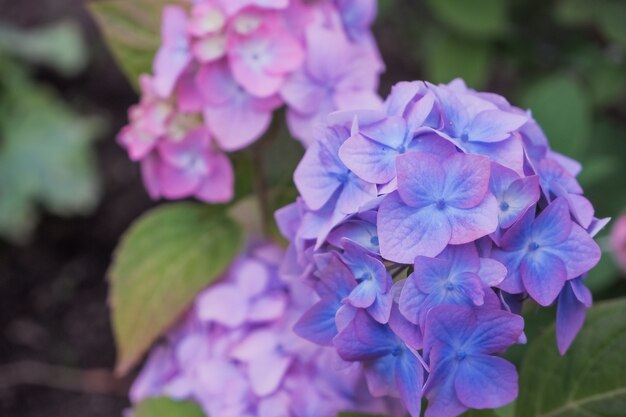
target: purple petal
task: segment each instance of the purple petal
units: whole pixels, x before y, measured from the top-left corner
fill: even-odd
[[[446,173],[438,159],[431,154],[419,152],[415,152],[399,156],[396,161],[397,166],[398,186],[398,191],[403,201],[407,204],[414,207],[422,207],[435,202],[442,198]]]
[[[426,298],[426,294],[419,290],[416,281],[416,277],[413,273],[407,279],[401,291],[399,302],[399,309],[403,316],[410,322],[416,325],[420,324],[423,311],[422,306]]]
[[[388,323],[393,332],[405,343],[411,348],[417,350],[421,349],[423,346],[423,337],[421,329],[415,324],[407,320],[405,316],[400,311],[397,304],[393,304]]]
[[[572,287],[572,284],[581,280],[573,280],[567,282],[558,298],[556,326],[557,336],[557,341],[559,352],[563,355],[567,352],[584,323],[586,315],[586,306],[577,297]]]
[[[551,203],[548,207],[541,212],[533,224],[534,240],[541,245],[549,246],[558,244],[565,241],[570,234],[573,224],[570,217],[568,202],[563,198],[558,198]]]
[[[196,306],[199,318],[203,321],[210,322],[214,321],[229,327],[236,327],[242,324],[247,316],[248,310],[247,301],[236,287],[224,284],[212,287],[210,291],[207,291],[199,295],[196,302]]]
[[[392,193],[385,198],[381,204],[378,214],[378,228],[381,252],[382,256],[387,259],[398,263],[412,264],[416,256],[435,256],[441,252],[449,242],[452,233],[452,229],[448,220],[444,214],[433,206],[417,209],[404,205],[397,193]]]
[[[540,249],[530,253],[522,260],[520,271],[523,283],[530,296],[540,304],[544,306],[550,305],[556,298],[563,287],[567,277],[567,273],[565,264],[559,257]]]
[[[584,274],[594,267],[599,262],[601,255],[601,250],[597,243],[592,239],[586,231],[576,224],[573,224],[569,235],[565,241],[558,245],[550,247],[547,250],[559,257],[565,264],[568,279],[572,279]]]
[[[368,203],[377,197],[377,189],[375,184],[372,184],[362,180],[352,173],[348,173],[346,181],[343,184],[340,195],[338,197],[336,204],[336,209],[340,214],[348,215],[356,213]]]
[[[339,154],[346,166],[361,178],[366,181],[377,184],[382,184],[388,182],[395,177],[396,171],[395,162],[396,158],[399,154],[397,150],[386,145],[382,145],[360,134],[351,137],[344,143],[340,149]]]
[[[471,141],[486,142],[496,142],[501,141],[509,137],[511,133],[519,128],[527,122],[529,118],[528,115],[515,114],[498,110],[488,110],[480,113],[473,119],[469,127],[469,136]]]
[[[524,325],[524,321],[521,316],[504,311],[484,307],[482,308],[474,309],[473,313],[476,317],[477,325],[471,337],[472,353],[485,353],[490,354],[502,352],[512,345],[516,343],[523,331]]]
[[[472,355],[463,360],[459,366],[455,381],[455,389],[459,400],[469,408],[498,408],[512,402],[518,395],[518,378],[515,366],[500,357],[481,355]]]
[[[501,228],[508,228],[514,224],[523,214],[539,200],[540,194],[539,180],[538,176],[532,176],[515,180],[505,192],[499,202],[499,223]]]
[[[501,263],[495,260],[488,258],[480,258],[480,268],[478,274],[485,285],[491,287],[495,287],[499,285],[505,278],[507,274],[507,268]]]
[[[478,142],[464,142],[463,146],[467,152],[486,156],[490,158],[494,161],[514,171],[519,175],[524,175],[524,168],[525,154],[522,140],[516,134],[510,138],[499,142],[492,143]]]
[[[414,272],[412,275],[413,279],[409,279],[409,281],[414,281],[421,292],[428,293],[438,291],[441,287],[442,283],[446,281],[450,277],[451,267],[451,263],[449,260],[419,256],[415,258],[414,265]],[[442,254],[446,252],[447,248]]]
[[[174,167],[166,163],[161,163],[159,172],[161,192],[164,197],[171,199],[179,199],[193,194],[200,183],[199,175],[192,171],[186,170],[188,169]]]
[[[318,141],[310,146],[295,171],[294,176],[294,181],[308,207],[313,210],[319,210],[330,199],[332,195],[342,184],[338,174],[335,172],[340,170],[331,154],[334,150],[325,143]]]
[[[491,165],[488,158],[482,156],[458,154],[450,158],[445,161],[446,169],[446,178],[443,196],[447,204],[457,208],[465,209],[474,207],[481,203],[488,191]]]
[[[353,289],[348,298],[349,302],[355,307],[360,308],[365,308],[369,307],[373,304],[377,297],[378,287],[375,281],[371,280],[367,280],[360,283]]]
[[[315,112],[319,105],[323,100],[326,92],[309,77],[304,70],[299,70],[289,77],[281,89],[281,95],[289,106],[301,114],[310,114]]]
[[[424,370],[422,366],[418,361],[415,355],[418,355],[406,349],[404,351],[396,361],[395,366],[395,382],[401,398],[411,417],[419,417],[421,412],[421,392],[423,384],[423,374]]]
[[[367,310],[370,315],[379,323],[383,324],[388,323],[391,312],[393,304],[393,294],[389,292],[385,294],[377,294],[376,298],[374,302]]]
[[[452,207],[446,208],[446,213],[448,217],[451,228],[450,244],[462,244],[471,242],[496,231],[498,224],[498,206],[495,198],[490,192],[478,206],[468,209],[459,209]]]
[[[287,370],[291,364],[292,358],[288,356],[280,356],[276,354],[271,354],[254,360],[248,364],[248,374],[250,379],[251,387],[255,394],[259,396],[265,396],[274,392],[281,382]]]
[[[396,347],[397,341],[390,329],[386,326],[378,323],[371,318],[368,314],[361,310],[357,312],[353,321],[334,338],[333,343],[339,354],[344,360],[351,361],[359,361],[376,359],[390,353]]]
[[[215,154],[211,156],[210,169],[210,174],[204,178],[200,186],[196,191],[195,196],[201,200],[210,203],[221,203],[230,201],[233,197],[234,191],[234,174],[232,164],[226,155],[222,154]]]
[[[428,401],[428,406],[425,413],[425,417],[456,417],[463,413],[468,408],[458,400],[454,384],[454,378],[456,371],[456,365],[450,360],[436,364],[438,365],[432,369],[424,388],[424,393]]]
[[[294,326],[294,332],[298,335],[314,343],[324,346],[331,346],[337,333],[337,326],[335,320],[335,315],[341,304],[334,298],[328,297],[321,300],[303,314],[302,316]]]

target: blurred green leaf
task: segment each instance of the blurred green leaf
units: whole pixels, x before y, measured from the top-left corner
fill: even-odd
[[[480,89],[485,85],[488,75],[491,55],[490,46],[484,42],[470,40],[448,34],[439,34],[427,38],[428,42],[426,46],[428,55],[425,62],[428,79],[436,83],[446,83],[457,77],[463,78],[470,87]]]
[[[620,273],[614,260],[611,254],[605,252],[602,257],[599,263],[589,272],[585,283],[591,290],[595,294],[599,293],[609,288],[621,279],[620,277]]]
[[[579,158],[583,155],[588,145],[591,133],[591,109],[585,92],[578,83],[566,77],[556,75],[552,75],[530,86],[522,97],[522,105],[530,109],[533,115],[544,130],[553,148],[557,151],[574,158]]]
[[[578,180],[583,188],[586,188],[602,182],[608,179],[618,173],[622,163],[619,156],[611,155],[603,155],[599,156],[594,156],[583,159],[583,171],[578,175]]]
[[[133,412],[133,417],[205,417],[205,414],[199,406],[195,402],[189,401],[177,401],[167,397],[157,397],[146,399],[139,403],[135,408]]]
[[[592,416],[615,417],[623,416],[626,408],[626,357],[624,353],[626,349],[626,298],[614,301],[601,303],[589,310],[586,324],[568,353],[562,357],[557,352],[553,328],[538,339],[531,342],[530,350],[524,361],[520,375],[520,395],[517,402],[516,417],[587,417]]]
[[[103,122],[100,118],[81,116],[75,113],[58,97],[51,91],[26,79],[22,66],[11,65],[9,61],[2,61],[0,65],[0,91],[4,92],[0,98],[0,235],[19,243],[27,239],[37,221],[37,206],[41,205],[47,210],[57,215],[66,216],[88,213],[94,209],[99,199],[101,191],[93,142],[102,128]]]
[[[87,50],[79,27],[74,22],[61,22],[49,26],[24,30],[11,27],[4,25],[0,25],[0,50],[4,50],[14,55],[18,56],[35,64],[48,65],[63,75],[70,76],[75,75],[86,67],[88,56]]]
[[[101,0],[101,1],[89,3],[89,9],[97,22],[115,58],[133,86],[138,87],[138,79],[141,74],[151,72],[153,60],[160,43],[160,34],[162,10],[165,6],[180,3],[186,3],[181,0]]]
[[[498,417],[498,415],[495,411],[490,409],[485,409],[487,410],[471,410],[461,415],[461,417]]]
[[[507,13],[507,0],[429,0],[428,3],[435,14],[438,17],[452,28],[462,33],[478,37],[492,37],[503,33],[508,24]]]
[[[593,22],[597,4],[588,0],[562,0],[557,2],[556,3],[556,7],[555,14],[558,21],[567,25],[577,26],[583,24]]]
[[[199,291],[217,279],[224,271],[238,252],[243,242],[243,231],[226,213],[223,207],[189,203],[176,203],[162,206],[145,214],[128,230],[117,249],[110,273],[112,298],[111,302],[114,331],[118,347],[118,358],[117,371],[124,374],[139,359],[157,337],[178,319]]]
[[[622,0],[608,0],[599,3],[599,9],[598,22],[605,34],[612,40],[626,47],[626,2]]]

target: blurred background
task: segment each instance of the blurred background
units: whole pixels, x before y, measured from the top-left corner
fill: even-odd
[[[131,221],[153,205],[143,189],[138,169],[115,142],[115,134],[126,122],[126,110],[138,97],[115,64],[82,0],[0,0],[0,416],[14,417],[47,416],[119,416],[127,404],[125,393],[129,380],[115,380],[111,373],[116,355],[108,319],[106,271],[114,246]],[[380,0],[380,14],[375,30],[387,67],[380,90],[384,97],[396,81],[422,79],[443,83],[462,76],[470,87],[501,93],[514,104],[532,109],[555,149],[581,161],[585,167],[579,178],[599,217],[617,217],[626,207],[626,1],[616,0]],[[606,255],[587,281],[597,300],[626,295],[626,282],[611,256],[607,235],[610,227],[598,237]],[[531,307],[526,316],[530,339],[553,320],[554,311],[535,313]],[[520,362],[525,348],[521,347],[510,353],[511,359]]]

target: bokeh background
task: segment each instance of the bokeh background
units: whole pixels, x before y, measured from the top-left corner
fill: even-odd
[[[116,65],[81,0],[0,0],[0,415],[10,417],[119,416],[128,403],[124,394],[133,375],[120,381],[112,376],[115,354],[108,317],[106,271],[114,246],[131,222],[154,204],[144,192],[138,168],[115,143],[115,133],[126,123],[126,110],[138,97]],[[380,0],[380,16],[374,29],[388,69],[381,82],[381,95],[387,95],[392,84],[401,80],[424,79],[440,83],[462,76],[470,87],[502,93],[516,105],[533,109],[533,114],[545,129],[555,149],[581,161],[585,168],[579,178],[599,217],[616,217],[626,209],[626,0]],[[597,300],[626,295],[626,281],[613,262],[606,231],[598,237],[606,255],[587,281]],[[542,331],[553,319],[554,311],[538,312],[531,308],[526,315],[529,338]],[[525,347],[510,352],[511,360],[521,361]]]

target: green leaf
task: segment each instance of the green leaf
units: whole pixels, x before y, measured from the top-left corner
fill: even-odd
[[[167,397],[156,397],[154,398],[149,398],[144,400],[136,406],[133,412],[133,417],[205,417],[205,413],[203,411],[195,402],[189,401],[176,401]]]
[[[606,2],[600,3],[598,20],[600,25],[607,37],[614,41],[619,43],[623,46],[626,46],[626,2],[622,1],[604,1]]]
[[[604,253],[600,261],[588,274],[585,283],[592,291],[595,294],[605,290],[609,288],[620,280],[620,273],[612,254],[608,253]],[[606,227],[611,227],[610,225]]]
[[[82,116],[75,112],[59,97],[52,91],[30,81],[25,75],[24,68],[9,61],[0,63],[0,113],[3,117],[0,121],[0,236],[18,242],[26,241],[37,222],[39,206],[59,216],[89,214],[97,205],[101,192],[98,167],[95,155],[94,141],[104,125],[100,117]]]
[[[488,409],[486,410],[471,410],[461,415],[461,417],[498,417],[498,415],[494,410]]]
[[[547,135],[551,145],[555,150],[575,158],[583,156],[588,144],[591,133],[591,109],[585,92],[579,84],[566,77],[555,75],[543,79],[531,86],[524,95],[522,101],[523,106],[529,108]]]
[[[238,252],[243,242],[243,235],[240,227],[227,216],[223,208],[192,203],[176,203],[166,205],[151,211],[140,218],[127,232],[117,250],[110,272],[114,331],[118,347],[118,358],[117,371],[124,374],[138,360],[154,341],[161,334],[183,313],[199,291],[217,279],[229,265]]]
[[[507,0],[429,0],[428,3],[436,16],[446,23],[452,28],[464,34],[482,38],[489,37],[493,37],[502,33],[508,25],[507,18]]]
[[[12,54],[36,64],[48,65],[62,74],[69,76],[75,75],[86,67],[88,56],[87,49],[78,26],[74,22],[59,22],[49,26],[22,30],[8,26],[0,25],[0,48],[5,50]]]
[[[622,417],[626,408],[626,357],[624,353],[626,349],[626,298],[618,300],[599,304],[589,310],[587,321],[584,328],[568,353],[562,357],[557,352],[553,327],[539,339],[532,342],[528,355],[523,364],[520,376],[520,395],[517,402],[516,417]]]
[[[133,86],[137,87],[140,74],[151,72],[153,60],[160,43],[160,34],[162,11],[165,6],[183,2],[179,0],[103,0],[96,2],[90,3],[88,7],[99,26],[115,58]]]
[[[486,42],[474,41],[447,34],[440,34],[427,37],[426,48],[428,55],[425,63],[427,76],[434,83],[446,83],[457,77],[463,78],[470,87],[478,89],[482,88],[487,80],[491,54],[490,46]]]
[[[555,14],[558,21],[566,25],[576,26],[593,22],[597,8],[595,4],[588,0],[562,0],[556,3],[556,7]]]

